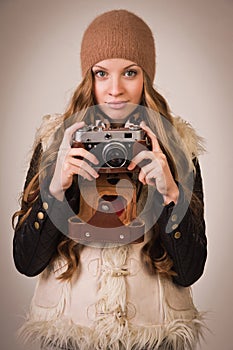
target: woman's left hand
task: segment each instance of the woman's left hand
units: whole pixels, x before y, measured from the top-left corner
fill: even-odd
[[[128,170],[132,170],[141,162],[146,159],[150,160],[150,163],[145,165],[141,167],[138,178],[145,186],[145,184],[155,186],[158,191],[163,195],[165,205],[171,202],[177,203],[179,192],[178,188],[175,182],[168,164],[166,156],[162,151],[159,144],[156,136],[148,126],[146,126],[144,122],[141,122],[140,127],[146,132],[147,136],[151,139],[152,147],[151,151],[148,150],[142,151],[135,156],[131,161],[128,167]]]

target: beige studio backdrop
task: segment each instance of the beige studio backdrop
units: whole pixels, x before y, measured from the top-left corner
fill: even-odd
[[[48,113],[63,112],[74,88],[80,80],[79,55],[81,36],[88,23],[99,13],[115,8],[125,8],[138,14],[150,25],[155,36],[157,51],[157,71],[155,85],[168,100],[173,112],[180,115],[193,125],[201,136],[205,138],[208,152],[200,158],[204,182],[207,231],[209,246],[209,255],[204,275],[193,287],[195,302],[200,309],[209,311],[207,324],[212,333],[206,334],[206,343],[202,342],[198,350],[232,350],[233,313],[232,298],[233,293],[232,270],[233,223],[232,202],[232,144],[233,134],[232,109],[230,105],[232,101],[232,73],[233,51],[232,41],[233,5],[232,0],[124,0],[120,1],[88,0],[0,0],[1,66],[1,139],[1,272],[1,350],[13,350],[26,349],[15,342],[14,333],[21,322],[32,295],[36,280],[19,274],[14,267],[12,256],[12,241],[13,233],[10,222],[11,215],[18,207],[18,199],[24,180],[35,132],[40,124],[42,116]]]

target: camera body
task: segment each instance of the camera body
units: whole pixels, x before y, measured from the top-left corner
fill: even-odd
[[[126,127],[111,127],[95,126],[89,125],[77,130],[74,135],[72,147],[82,147],[94,154],[99,161],[98,170],[100,172],[128,172],[127,168],[132,158],[141,151],[150,148],[149,142],[143,129],[138,125],[130,124]]]

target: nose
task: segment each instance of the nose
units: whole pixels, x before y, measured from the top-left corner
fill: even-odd
[[[115,97],[122,95],[124,91],[124,88],[122,83],[120,77],[116,76],[112,76],[110,80],[109,89],[109,95]]]

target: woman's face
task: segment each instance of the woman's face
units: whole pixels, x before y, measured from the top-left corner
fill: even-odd
[[[112,119],[125,119],[131,110],[135,108],[135,105],[140,104],[143,90],[143,71],[137,64],[131,61],[117,58],[118,59],[109,59],[101,61],[94,65],[92,69],[94,77],[94,92],[96,101],[104,112]]]

